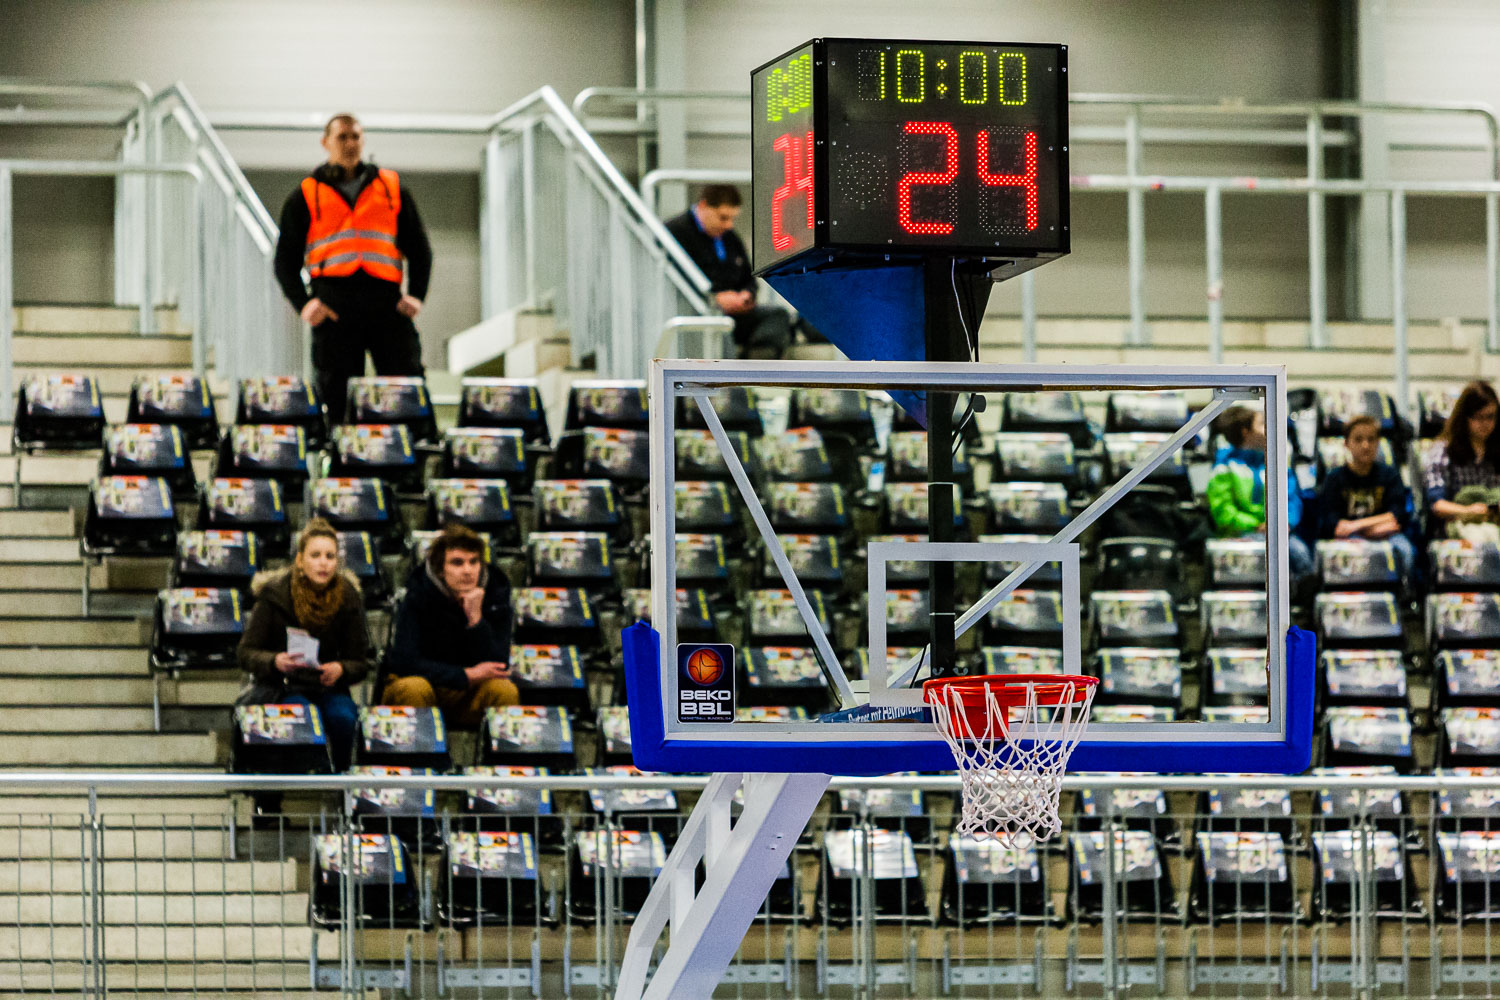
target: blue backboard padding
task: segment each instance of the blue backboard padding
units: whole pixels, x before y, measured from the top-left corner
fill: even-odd
[[[723,771],[814,773],[873,777],[898,771],[953,771],[956,766],[950,750],[942,740],[897,743],[890,741],[828,742],[805,739],[778,745],[729,739],[714,742],[667,740],[661,704],[660,635],[650,626],[639,622],[621,632],[634,763],[640,770],[670,773],[697,773]],[[1232,740],[1182,743],[1085,742],[1078,747],[1068,764],[1071,771],[1138,771],[1154,773],[1186,773],[1229,772],[1298,774],[1311,764],[1317,643],[1311,632],[1293,627],[1287,632],[1287,740],[1269,743],[1251,743]]]
[[[924,276],[920,264],[827,271],[802,271],[768,275],[766,281],[851,360],[926,361]],[[892,399],[925,427],[925,393],[905,390],[887,390]]]

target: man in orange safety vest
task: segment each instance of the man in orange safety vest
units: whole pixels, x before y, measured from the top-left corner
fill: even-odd
[[[348,378],[364,375],[367,351],[378,375],[422,376],[420,339],[413,321],[423,307],[431,274],[432,250],[410,191],[403,188],[397,172],[363,161],[363,127],[353,114],[338,114],[327,122],[321,143],[329,159],[313,171],[288,198],[282,210],[274,267],[276,277],[291,305],[313,329],[312,357],[320,394],[332,423],[344,421]]]

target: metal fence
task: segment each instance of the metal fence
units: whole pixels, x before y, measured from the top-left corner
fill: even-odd
[[[770,896],[716,997],[1023,997],[1035,995],[1217,997],[1493,997],[1500,958],[1490,927],[1500,912],[1500,830],[1493,829],[1499,778],[1070,777],[1065,793],[1065,838],[1031,856],[951,840],[953,778],[839,779]],[[435,794],[428,815],[374,815],[354,789],[372,778],[259,779],[218,775],[35,775],[0,777],[11,793],[64,795],[0,817],[0,920],[0,992],[109,997],[153,993],[296,995],[316,989],[366,997],[611,997],[631,919],[704,778],[595,776],[378,778],[379,786]],[[469,798],[485,787],[490,801],[545,793],[551,811],[474,812]],[[230,809],[213,800],[148,797],[235,791]],[[499,842],[511,845],[491,862],[475,860]]]

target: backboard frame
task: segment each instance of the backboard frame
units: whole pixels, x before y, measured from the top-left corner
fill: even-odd
[[[655,771],[820,771],[839,774],[880,774],[898,770],[952,770],[955,764],[946,744],[927,723],[831,724],[813,722],[738,724],[680,723],[669,707],[676,695],[674,438],[677,397],[696,396],[763,538],[770,525],[704,396],[718,387],[737,385],[884,390],[893,388],[932,389],[954,392],[1116,389],[1216,389],[1209,417],[1235,399],[1262,398],[1268,428],[1286,425],[1285,366],[1043,366],[963,362],[719,361],[656,359],[649,380],[652,617],[657,626],[633,625],[623,636],[634,757],[639,768]],[[1267,723],[1093,724],[1071,764],[1076,770],[1197,771],[1210,758],[1218,770],[1289,773],[1306,769],[1311,753],[1315,652],[1311,634],[1290,627],[1287,567],[1286,435],[1269,434],[1266,474],[1269,710]],[[1137,467],[1055,537],[1051,544],[1064,546],[1174,449],[1166,447]],[[1041,563],[1033,560],[1019,568],[959,619],[961,628],[972,624]],[[824,661],[832,655],[820,630],[809,629]],[[832,676],[830,682],[848,708],[851,690]],[[799,590],[785,565],[781,568],[795,599]],[[874,543],[896,546],[931,546],[937,543]]]

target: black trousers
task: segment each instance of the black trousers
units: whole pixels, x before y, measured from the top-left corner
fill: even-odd
[[[734,315],[733,339],[740,349],[740,358],[780,359],[791,341],[790,314],[779,306],[757,305],[747,312]]]
[[[395,310],[397,299],[379,295],[363,297],[341,296],[324,299],[325,303],[339,315],[339,320],[327,320],[313,329],[312,356],[319,393],[326,406],[330,423],[341,423],[345,421],[349,378],[364,376],[366,352],[370,356],[376,375],[424,376],[419,335],[413,321]]]

